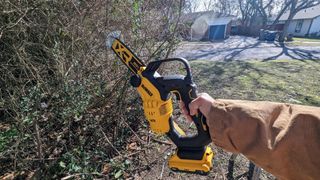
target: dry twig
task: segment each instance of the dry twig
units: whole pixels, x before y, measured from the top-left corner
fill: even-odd
[[[173,143],[168,141],[164,141],[153,138],[151,139],[156,142],[161,144],[170,145],[170,146],[174,144]]]
[[[94,175],[101,176],[105,178],[109,179],[108,176],[100,173],[95,173],[97,172],[93,173],[79,173],[66,176],[62,178],[61,179],[61,180],[65,180],[73,178],[78,176],[85,175]]]
[[[100,130],[103,135],[105,139],[108,143],[119,156],[122,156],[120,152],[115,148],[107,136],[104,132],[101,126],[99,125]]]

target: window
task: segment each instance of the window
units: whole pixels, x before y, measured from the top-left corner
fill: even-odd
[[[303,20],[299,20],[296,25],[295,31],[296,33],[300,33],[303,23]]]

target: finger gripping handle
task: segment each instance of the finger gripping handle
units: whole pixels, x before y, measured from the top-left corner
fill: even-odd
[[[180,158],[191,159],[201,159],[205,150],[206,145],[208,145],[211,141],[211,140],[205,117],[201,112],[198,112],[197,115],[191,116],[194,123],[197,129],[197,135],[189,137],[190,136],[181,136],[178,130],[175,129],[175,126],[173,126],[174,121],[170,118],[170,130],[168,135],[173,142],[177,145],[178,149],[178,155]],[[197,97],[196,92],[196,87],[194,84],[190,84],[174,90],[173,90],[185,104],[189,113],[190,111],[188,106],[191,101]]]
[[[200,112],[199,112],[195,115],[191,116],[192,119],[197,129],[197,135],[193,137],[196,139],[193,143],[191,143],[194,147],[207,145],[210,141],[210,137],[207,125],[205,116]],[[190,113],[190,110],[188,105],[192,102],[191,101],[197,97],[196,92],[196,88],[195,84],[192,83],[187,85],[182,88],[179,88],[173,91],[177,94],[179,99],[185,104],[185,106],[189,113]],[[183,142],[180,146],[184,146]],[[184,139],[184,137],[181,138]],[[188,138],[187,136],[186,139]]]

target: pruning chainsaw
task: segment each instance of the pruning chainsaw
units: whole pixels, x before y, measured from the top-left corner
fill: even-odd
[[[120,32],[112,32],[107,38],[107,44],[120,59],[129,69],[133,74],[130,79],[130,84],[137,89],[142,99],[143,105],[144,113],[152,131],[159,134],[166,134],[173,142],[177,147],[175,154],[171,156],[168,163],[170,168],[174,171],[180,171],[201,174],[207,174],[212,168],[212,159],[214,155],[210,147],[207,146],[211,141],[209,132],[205,117],[199,112],[194,116],[191,117],[197,129],[197,135],[191,136],[186,136],[185,132],[176,124],[172,117],[173,108],[172,95],[174,94],[178,100],[182,100],[186,105],[187,110],[189,111],[188,104],[197,97],[196,90],[196,86],[193,82],[189,64],[184,58],[174,58],[150,62],[147,66],[120,40]],[[160,65],[172,61],[179,61],[185,66],[186,76],[180,75],[175,75],[161,76],[157,71]]]

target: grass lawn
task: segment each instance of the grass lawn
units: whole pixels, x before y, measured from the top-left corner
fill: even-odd
[[[285,42],[289,45],[296,46],[320,46],[320,39],[315,39],[305,38],[301,38],[295,37],[294,36],[293,41],[289,42]]]
[[[236,99],[259,100],[273,101],[307,105],[320,106],[320,61],[315,61],[307,60],[303,61],[295,60],[275,60],[266,62],[258,61],[242,61],[224,62],[202,61],[193,61],[191,65],[193,72],[194,79],[199,88],[199,92],[206,92],[215,98]]]
[[[319,42],[320,44],[320,39],[305,38],[294,37],[293,39],[294,41],[307,42]]]

